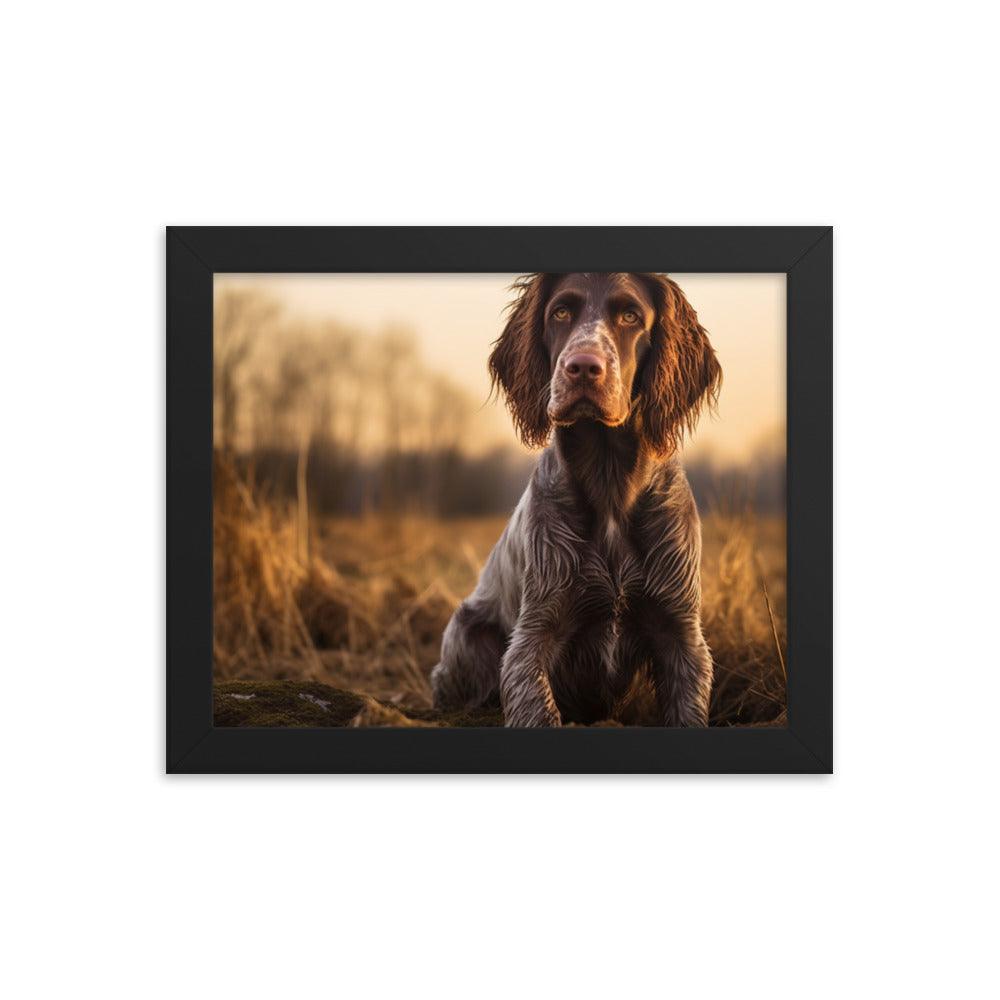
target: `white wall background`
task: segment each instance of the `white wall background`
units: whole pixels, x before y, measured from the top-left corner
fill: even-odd
[[[996,899],[996,500],[997,224],[994,36],[984,4],[862,4],[504,5],[96,4],[17,5],[6,14],[0,65],[5,105],[0,274],[5,288],[0,394],[4,458],[2,588],[3,992],[11,997],[502,996],[983,996],[995,989]],[[836,775],[830,778],[172,778],[163,773],[163,226],[168,223],[832,223],[836,225]]]

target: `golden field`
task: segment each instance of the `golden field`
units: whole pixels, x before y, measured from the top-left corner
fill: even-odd
[[[488,712],[443,719],[430,710],[429,672],[438,659],[441,634],[456,604],[472,590],[483,562],[504,527],[506,518],[339,517],[300,519],[294,502],[267,502],[227,464],[216,465],[214,532],[214,652],[217,724],[229,725],[497,724]],[[783,725],[785,721],[785,539],[783,519],[711,512],[703,515],[703,624],[715,663],[711,725]]]

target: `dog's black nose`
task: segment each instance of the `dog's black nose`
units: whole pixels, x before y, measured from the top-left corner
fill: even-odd
[[[597,383],[603,380],[606,368],[604,359],[596,354],[584,353],[576,353],[566,358],[563,365],[566,375],[573,380],[591,381]]]

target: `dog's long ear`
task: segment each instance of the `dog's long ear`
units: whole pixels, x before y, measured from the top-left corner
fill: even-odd
[[[705,330],[699,323],[696,313],[676,283],[663,275],[647,273],[644,277],[657,303],[657,317],[653,331],[651,349],[645,360],[637,406],[644,435],[656,452],[666,452],[680,447],[684,434],[693,432],[702,407],[707,402],[712,409],[716,405],[721,384],[722,372]]]
[[[511,305],[506,326],[494,346],[488,363],[494,389],[501,388],[521,439],[529,447],[544,445],[551,429],[551,421],[547,413],[550,381],[549,359],[543,343],[543,324],[544,308],[551,281],[548,274],[531,274],[520,278],[511,288],[518,294]]]

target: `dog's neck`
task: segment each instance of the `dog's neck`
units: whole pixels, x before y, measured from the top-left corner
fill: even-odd
[[[619,427],[611,427],[593,420],[580,420],[571,425],[557,427],[554,436],[554,447],[565,474],[576,491],[601,522],[626,518],[642,491],[650,482],[657,463],[654,454],[644,445],[641,435],[629,424]]]

